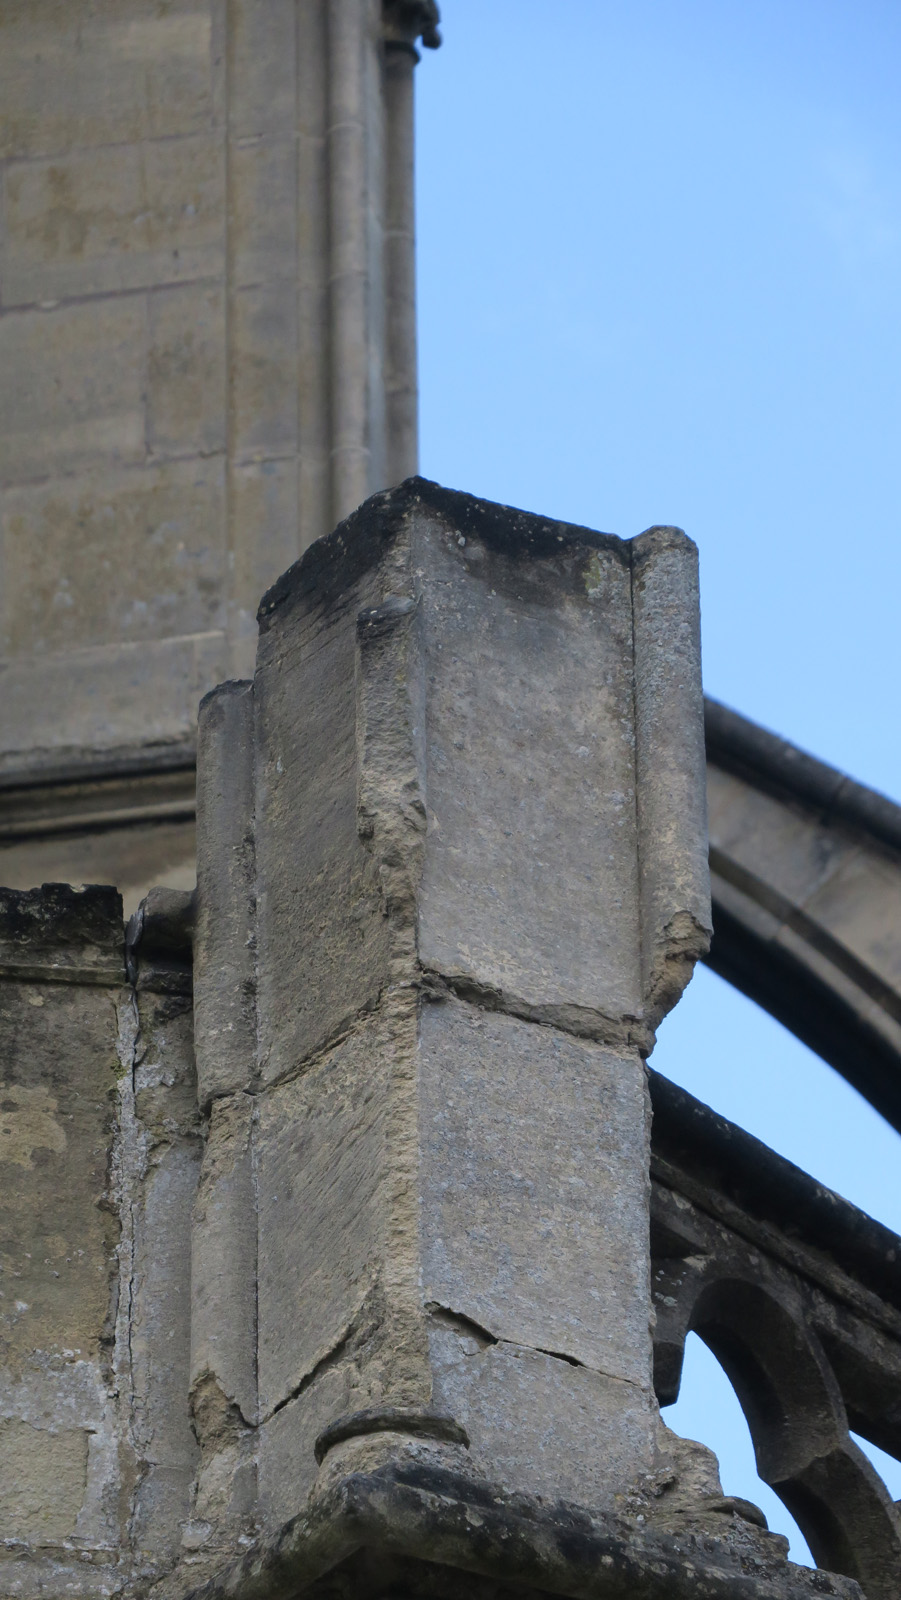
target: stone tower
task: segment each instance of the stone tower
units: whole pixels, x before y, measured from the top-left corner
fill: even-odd
[[[413,217],[412,94],[417,39],[436,46],[437,7],[425,0],[37,0],[0,7],[0,155],[5,163],[0,351],[0,482],[2,529],[0,881],[25,886],[47,880],[117,882],[131,905],[149,883],[192,884],[196,706],[213,683],[251,670],[259,596],[300,553],[371,493],[417,469]]]

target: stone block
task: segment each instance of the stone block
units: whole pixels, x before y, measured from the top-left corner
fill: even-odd
[[[260,1070],[263,1081],[273,1081],[297,1069],[314,1050],[349,1027],[356,1016],[374,1006],[386,977],[390,932],[382,908],[377,863],[363,845],[357,826],[356,662],[355,615],[361,596],[357,591],[348,605],[316,607],[310,627],[268,629],[261,640],[254,691],[257,708],[256,816]],[[285,828],[294,840],[289,852],[284,849]],[[294,976],[303,969],[303,983]]]
[[[0,1421],[0,1520],[6,1537],[43,1543],[65,1539],[76,1531],[78,1516],[86,1495],[89,1434],[84,1430],[35,1428],[33,1424],[12,1420]]]
[[[638,1243],[646,1238],[649,1118],[644,1069],[639,1057],[620,1055],[561,1031],[454,1001],[423,1007],[420,1045],[421,1215],[425,1304],[473,1323],[493,1339],[546,1352],[647,1391],[651,1386],[648,1335],[649,1279],[647,1253]]]
[[[354,1382],[357,1375],[350,1362],[324,1369],[301,1395],[291,1400],[263,1423],[259,1431],[259,1511],[264,1527],[281,1527],[295,1515],[298,1507],[305,1505],[316,1481],[318,1468],[315,1452],[316,1439],[325,1427],[339,1417],[357,1409]]]
[[[195,920],[194,1009],[199,1101],[205,1108],[212,1099],[251,1087],[257,1076],[254,845],[251,820],[253,809],[254,703],[251,683],[222,684],[201,702],[198,730],[197,824],[200,842]]]
[[[202,1444],[222,1447],[231,1409],[237,1409],[239,1421],[250,1425],[257,1420],[256,1345],[257,1218],[251,1135],[253,1097],[240,1094],[216,1099],[210,1109],[210,1122],[192,1225],[191,1354],[191,1382],[195,1419]]]
[[[232,589],[234,611],[231,621],[233,635],[251,642],[253,651],[248,665],[252,676],[257,637],[256,611],[260,596],[300,554],[300,541],[298,497],[298,466],[295,457],[285,457],[232,467],[231,494],[234,558]]]
[[[531,1493],[548,1500],[565,1500],[608,1512],[655,1464],[657,1411],[650,1392],[582,1366],[568,1364],[543,1351],[504,1342],[480,1349],[475,1339],[438,1328],[432,1332],[432,1354],[435,1365],[435,1406],[454,1416],[465,1428],[471,1441],[469,1458],[473,1472],[517,1492]]]
[[[230,240],[233,282],[238,289],[280,281],[296,281],[298,229],[303,226],[305,208],[298,209],[298,177],[295,139],[289,138],[276,142],[264,139],[235,144],[230,152],[230,181],[232,196]]]
[[[260,1412],[263,1420],[309,1384],[316,1373],[345,1364],[353,1372],[359,1405],[425,1402],[429,1387],[419,1295],[415,1155],[415,1107],[411,1079],[415,1050],[415,1018],[409,1006],[365,1021],[303,1075],[260,1096],[256,1163],[259,1201],[259,1267],[258,1271]]]
[[[141,645],[120,645],[11,662],[3,668],[4,715],[0,745],[0,770],[18,770],[37,752],[66,761],[88,747],[100,752],[130,746],[171,744],[180,752],[195,733],[197,703],[203,694],[228,671],[225,635],[219,632]]]
[[[4,545],[10,555],[3,595],[5,648],[10,656],[58,654],[91,645],[142,644],[182,635],[207,633],[224,626],[224,463],[214,458],[148,466],[132,472],[93,472],[43,485],[9,490],[0,499]]]
[[[422,644],[428,683],[426,715],[427,793],[431,824],[424,862],[419,919],[419,955],[427,967],[503,995],[511,1008],[542,1007],[560,1017],[638,1018],[641,1010],[632,689],[632,604],[628,546],[618,540],[510,514],[508,527],[471,515],[462,497],[437,515],[418,518],[414,564],[425,574],[421,580]]]
[[[177,0],[163,9],[149,0],[101,0],[87,10],[71,6],[64,0],[10,0],[0,12],[0,102],[4,106],[0,133],[0,156],[34,156],[193,132],[207,126],[211,115],[211,8],[209,0]]]
[[[278,283],[243,289],[236,294],[232,311],[231,346],[231,396],[234,457],[237,461],[296,452],[298,444],[298,375],[296,287],[290,279]]]
[[[120,1537],[117,1496],[121,1482],[111,1341],[119,1295],[118,1253],[121,1234],[115,1206],[114,1154],[120,1133],[117,1101],[120,1072],[116,1007],[125,977],[121,901],[115,891],[95,888],[81,893],[56,884],[28,893],[0,892],[0,1277],[0,1517],[4,1539],[52,1543],[74,1536],[91,1544],[111,1545]]]
[[[90,294],[95,295],[223,274],[224,266],[224,144],[221,135],[206,134],[160,142],[75,151],[46,160],[9,164],[5,179],[4,230],[4,306],[9,307]]]
[[[153,456],[195,456],[225,452],[227,427],[225,297],[221,288],[200,284],[154,293],[150,298],[150,339],[148,389],[148,446]]]
[[[292,568],[263,602],[257,687],[260,738],[258,859],[266,911],[260,922],[264,1072],[272,1079],[293,1069],[416,959],[436,982],[506,1010],[618,1046],[649,1051],[658,1017],[674,999],[710,937],[703,797],[692,784],[704,767],[697,629],[684,641],[675,622],[691,609],[695,549],[676,529],[650,536],[641,576],[647,589],[656,554],[689,573],[666,623],[649,599],[633,627],[632,549],[623,541],[471,500],[414,480],[395,493],[376,497]],[[671,783],[693,798],[660,827],[641,828],[636,799],[636,742],[670,726],[682,733],[668,759]],[[308,975],[303,989],[285,990],[269,941],[296,949]],[[694,637],[694,677],[665,671],[669,636],[687,657]],[[276,844],[288,814],[294,816],[298,848],[290,864]],[[645,659],[646,713],[633,696],[633,655]],[[642,907],[648,895],[648,949],[642,951]],[[671,958],[676,977],[669,987],[662,979]]]
[[[297,7],[292,0],[235,0],[232,15],[232,77],[229,104],[229,133],[234,140],[254,139],[273,134],[290,138],[294,131],[296,113]]]
[[[146,344],[146,311],[140,299],[129,298],[32,311],[0,317],[0,365],[5,372],[17,372],[16,386],[7,384],[0,391],[0,483],[11,484],[81,470],[95,461],[108,467],[141,462],[145,456],[144,368]]]
[[[81,1358],[97,1360],[111,1312],[118,1230],[110,1210],[100,1204],[106,1191],[118,1066],[115,1023],[108,996],[101,988],[81,987],[74,983],[0,981],[0,1237],[3,1241],[0,1259],[6,1291],[0,1311],[5,1382],[25,1369],[37,1349],[60,1358],[66,1349]]]

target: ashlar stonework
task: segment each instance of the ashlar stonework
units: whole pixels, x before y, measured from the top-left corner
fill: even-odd
[[[722,1495],[711,1453],[668,1433],[654,1393],[650,1218],[650,1106],[644,1056],[710,939],[696,549],[677,528],[653,528],[631,542],[500,507],[415,479],[368,502],[309,551],[263,598],[255,678],[215,689],[200,709],[197,896],[154,890],[123,934],[114,890],[4,892],[0,922],[0,997],[7,1034],[0,1118],[5,1283],[0,1485],[4,1532],[0,1595],[276,1596],[719,1596],[745,1600],[861,1595],[855,1581],[793,1567],[756,1509]]]

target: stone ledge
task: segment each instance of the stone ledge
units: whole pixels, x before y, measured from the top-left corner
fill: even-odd
[[[184,1600],[315,1600],[369,1600],[402,1584],[404,1595],[493,1600],[557,1595],[579,1600],[770,1600],[812,1600],[813,1596],[862,1600],[860,1587],[852,1580],[795,1566],[782,1559],[739,1554],[726,1538],[692,1528],[684,1536],[623,1530],[570,1505],[505,1494],[499,1488],[444,1469],[416,1465],[348,1475],[271,1541],[201,1587],[189,1591]],[[165,1594],[179,1593],[169,1581]],[[709,1512],[714,1524],[722,1512]]]
[[[124,935],[121,897],[114,887],[92,885],[80,890],[67,885],[50,883],[33,890],[0,889],[0,977],[108,985],[124,983]]]

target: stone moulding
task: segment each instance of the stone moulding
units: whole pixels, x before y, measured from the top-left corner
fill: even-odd
[[[715,931],[707,964],[768,1011],[852,1083],[893,1126],[901,1131],[901,807],[715,702],[706,705],[711,870]]]

